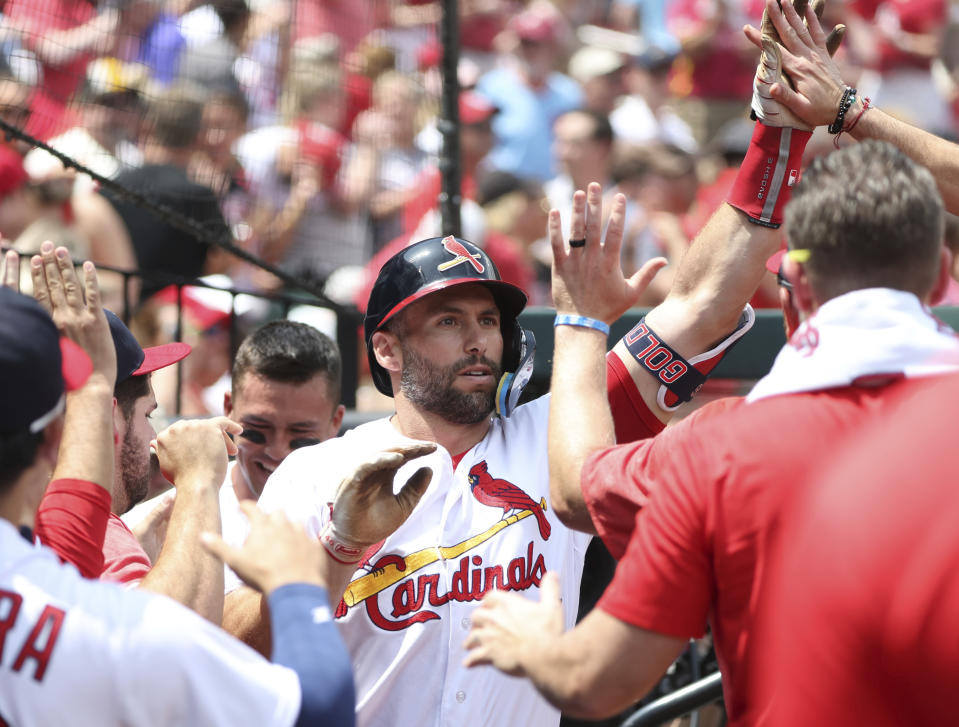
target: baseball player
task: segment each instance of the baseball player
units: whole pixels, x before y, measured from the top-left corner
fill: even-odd
[[[473,243],[449,236],[420,241],[392,257],[381,270],[370,297],[364,331],[371,371],[378,390],[394,397],[396,414],[349,431],[342,437],[291,453],[270,478],[258,504],[266,511],[281,510],[307,522],[308,530],[322,539],[334,557],[355,567],[335,614],[353,656],[358,687],[357,714],[361,725],[470,725],[493,724],[556,725],[560,715],[528,685],[489,670],[469,674],[463,666],[463,643],[480,597],[492,589],[528,592],[538,588],[548,569],[562,572],[564,602],[576,604],[587,537],[565,528],[550,504],[547,450],[548,397],[515,406],[533,343],[515,319],[526,301],[521,291],[500,280],[493,261]],[[688,400],[721,355],[749,327],[751,311],[742,309],[764,272],[762,262],[777,247],[776,231],[762,225],[744,226],[733,209],[723,211],[687,254],[670,297],[645,319],[649,334],[670,342],[672,364],[665,372],[659,357],[645,367],[622,340],[608,356],[602,376],[621,442],[657,434],[682,400]],[[437,442],[437,451],[426,460],[435,478],[408,521],[384,540],[367,534],[351,541],[340,536],[341,518],[348,524],[351,515],[331,506],[342,474],[372,446],[390,447],[412,438]],[[589,240],[599,240],[601,187],[597,183],[574,195],[569,248],[578,255]],[[238,588],[227,595],[224,618],[243,639],[260,643],[262,604],[258,595]],[[618,316],[631,306],[663,261],[658,259],[607,291]],[[621,196],[606,241],[618,260],[625,200]],[[605,328],[603,321],[561,315],[557,325]],[[582,279],[597,279],[603,270],[581,270]],[[574,622],[575,608],[560,617],[568,627]],[[560,221],[555,213],[549,224],[558,235]],[[561,426],[576,426],[574,416]]]
[[[353,725],[354,693],[349,661],[331,617],[324,584],[350,577],[352,571],[328,556],[327,551],[280,515],[266,516],[247,503],[252,531],[241,551],[229,546],[213,533],[204,535],[203,546],[229,564],[251,586],[267,594],[273,621],[273,664],[174,601],[112,584],[83,579],[74,567],[60,565],[53,551],[33,545],[34,510],[53,467],[55,479],[84,487],[87,530],[77,535],[101,542],[109,513],[113,455],[112,396],[116,359],[92,264],[86,262],[82,286],[76,279],[67,251],[59,247],[53,256],[31,260],[35,289],[58,325],[33,300],[0,286],[0,380],[7,382],[7,406],[0,417],[0,609],[3,638],[0,647],[0,722],[19,725],[78,724]],[[391,451],[373,453],[343,480],[347,495],[336,500],[339,511],[353,514],[349,522],[341,522],[340,537],[354,539],[353,530],[381,538],[407,516],[429,481],[430,471],[421,467],[395,497],[392,480],[399,466],[436,448],[433,444],[417,443]],[[226,468],[225,436],[215,422],[196,421],[189,423],[194,456],[170,460],[176,475],[220,481]],[[5,274],[16,263],[7,257]],[[60,339],[58,327],[72,340]]]
[[[721,413],[689,418],[651,440],[613,447],[608,406],[597,383],[604,340],[594,332],[572,328],[556,332],[549,467],[570,499],[574,481],[580,502],[620,565],[597,609],[562,637],[556,586],[552,581],[540,605],[493,593],[474,616],[469,664],[491,664],[511,674],[528,676],[552,704],[592,719],[622,710],[649,690],[691,637],[700,636],[710,622],[723,675],[730,724],[755,724],[762,716],[749,663],[751,610],[779,524],[788,514],[781,506],[784,493],[814,472],[821,455],[861,424],[886,413],[899,390],[915,385],[911,379],[959,369],[959,344],[954,333],[931,316],[925,306],[938,298],[948,282],[948,254],[942,246],[943,209],[931,175],[890,145],[869,142],[817,160],[806,173],[785,213],[790,251],[783,258],[784,277],[790,288],[785,302],[803,322],[749,397]],[[565,253],[555,234],[552,239],[558,274],[568,281],[557,310],[604,319],[610,303],[594,291],[616,288],[618,271],[586,287],[579,269],[615,270],[606,250],[590,237],[583,251]],[[557,424],[576,410],[582,429],[574,434]],[[770,122],[772,107],[754,104],[756,112]],[[773,60],[764,54],[759,78]],[[819,30],[816,43],[825,49],[825,35]]]
[[[346,410],[340,402],[341,359],[335,342],[311,326],[286,320],[265,323],[245,338],[238,349],[232,368],[232,389],[224,394],[224,413],[243,428],[238,437],[236,458],[229,465],[218,494],[222,533],[228,542],[242,542],[248,531],[248,522],[239,505],[242,501],[256,502],[269,476],[291,451],[336,436]],[[162,494],[138,505],[121,517],[134,532],[145,519],[162,515],[164,504],[176,491]]]

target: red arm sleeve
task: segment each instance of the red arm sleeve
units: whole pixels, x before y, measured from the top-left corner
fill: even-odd
[[[643,399],[626,367],[615,353],[609,352],[606,357],[607,377],[607,393],[615,428],[616,439],[618,443],[629,442],[654,436],[664,429],[665,424],[655,416]]]
[[[616,449],[643,448],[636,456],[625,458],[619,452],[608,464],[615,464],[623,479],[631,482],[644,481],[649,467],[655,466],[660,479],[652,485],[654,492],[641,513],[635,516],[633,531],[624,554],[617,566],[613,581],[600,600],[598,607],[620,620],[638,627],[681,638],[693,638],[703,635],[711,603],[713,576],[711,548],[707,529],[710,523],[709,506],[703,485],[715,477],[722,477],[721,466],[712,467],[695,437],[685,437],[682,448],[670,447],[667,458],[654,451],[661,438]],[[603,453],[599,454],[599,464],[603,463]]]
[[[74,564],[85,578],[98,578],[104,567],[103,547],[107,523],[110,515],[111,496],[105,489],[94,483],[81,480],[62,478],[50,483],[38,509],[35,526],[35,534],[43,544],[53,549],[62,561]]]

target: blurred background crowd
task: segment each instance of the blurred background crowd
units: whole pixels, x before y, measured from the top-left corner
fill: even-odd
[[[231,310],[255,324],[275,314],[260,300],[193,286],[180,294],[169,284],[202,278],[210,285],[266,294],[290,288],[283,280],[178,228],[31,142],[41,141],[93,172],[193,220],[210,237],[228,242],[320,289],[335,305],[362,309],[380,263],[407,243],[440,233],[441,150],[439,21],[447,3],[425,0],[8,0],[0,3],[0,119],[28,136],[0,138],[0,231],[6,243],[29,255],[47,238],[99,264],[109,307],[125,313],[143,345],[161,344],[177,335],[194,345],[190,368],[177,385],[155,382],[162,410],[191,416],[216,413],[229,382]],[[462,235],[487,249],[505,279],[527,290],[532,305],[549,305],[549,246],[545,239],[546,214],[554,206],[568,222],[571,193],[599,180],[608,194],[623,192],[629,204],[623,267],[628,274],[659,254],[673,262],[658,277],[641,303],[654,306],[669,289],[672,268],[728,190],[752,134],[747,101],[758,53],[741,32],[745,23],[759,24],[763,4],[757,0],[460,0],[459,101]],[[830,2],[824,24],[846,23],[849,32],[838,57],[845,78],[885,111],[949,139],[959,135],[959,2],[946,0],[846,0]],[[335,314],[308,306],[298,315],[327,333],[335,327]],[[776,307],[775,278],[770,275],[753,304]],[[832,137],[815,137],[806,159],[831,148]],[[143,273],[133,279],[104,272],[111,267]],[[948,242],[959,245],[959,227],[950,219]]]

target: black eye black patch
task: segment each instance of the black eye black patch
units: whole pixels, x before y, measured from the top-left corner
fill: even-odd
[[[262,432],[252,429],[245,429],[241,432],[240,436],[255,444],[261,445],[266,443],[266,437]]]

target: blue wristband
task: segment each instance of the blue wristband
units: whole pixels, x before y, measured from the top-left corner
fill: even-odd
[[[584,316],[565,314],[557,314],[554,322],[554,326],[567,325],[593,329],[601,332],[605,335],[608,335],[610,331],[609,325],[602,321]]]

